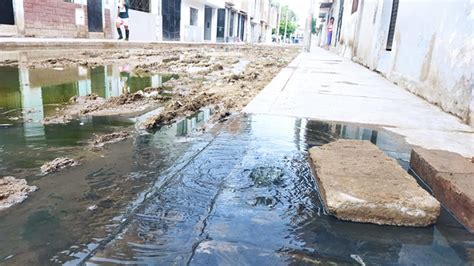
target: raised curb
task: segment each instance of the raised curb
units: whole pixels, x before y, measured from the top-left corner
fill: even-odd
[[[458,154],[446,151],[434,150],[429,150],[421,148],[415,148],[411,155],[410,166],[417,175],[426,182],[431,189],[435,197],[472,233],[474,233],[474,164],[467,159]]]

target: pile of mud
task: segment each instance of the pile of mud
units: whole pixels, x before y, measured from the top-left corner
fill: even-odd
[[[28,196],[32,192],[36,191],[38,188],[35,186],[28,186],[25,179],[17,179],[11,176],[7,176],[0,179],[0,211],[4,209],[8,208],[15,204],[23,202]]]
[[[131,137],[131,134],[125,131],[119,131],[121,132],[116,132],[108,134],[100,135],[95,136],[94,140],[92,141],[92,145],[95,147],[101,147],[107,144],[115,143],[123,141]]]
[[[46,163],[42,165],[40,169],[42,174],[47,174],[59,171],[65,168],[74,166],[78,165],[78,162],[72,159],[65,157],[59,157],[51,161]]]
[[[127,92],[127,88],[122,88],[123,94],[119,96],[106,99],[93,95],[71,98],[71,104],[58,111],[55,115],[43,119],[44,124],[65,123],[84,115],[92,116],[119,115],[135,116],[159,108],[163,110],[161,114],[149,119],[144,127],[148,129],[153,129],[165,124],[174,122],[177,118],[189,115],[204,107],[212,108],[214,112],[212,120],[224,118],[230,113],[237,112],[247,105],[273,78],[286,65],[299,53],[298,47],[292,47],[274,46],[270,47],[256,46],[234,46],[215,48],[209,48],[204,45],[200,48],[173,47],[166,50],[112,50],[95,51],[91,57],[89,52],[75,55],[68,59],[62,58],[39,60],[36,64],[42,66],[46,65],[59,66],[63,62],[65,66],[82,65],[86,60],[88,64],[115,64],[126,63],[132,73],[140,76],[154,74],[164,74],[175,77],[163,81],[158,88],[144,88],[137,92]]]

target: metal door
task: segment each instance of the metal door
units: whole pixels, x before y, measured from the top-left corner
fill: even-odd
[[[0,24],[14,25],[15,23],[14,17],[13,2],[12,0],[0,0]]]
[[[89,32],[102,32],[103,30],[102,6],[102,0],[87,0],[87,8],[88,26]]]
[[[205,15],[204,24],[205,22],[204,29],[204,40],[211,40],[211,34],[212,16],[212,8],[206,7],[205,10]]]
[[[225,16],[226,10],[224,9],[218,9],[217,22],[217,41],[223,42],[224,41],[225,27]]]
[[[180,41],[180,32],[181,10],[181,0],[162,0],[162,15],[163,39],[167,40]]]

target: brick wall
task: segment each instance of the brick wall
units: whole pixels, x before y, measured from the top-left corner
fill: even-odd
[[[80,4],[69,3],[62,0],[24,0],[25,36],[38,37],[58,37],[81,38],[88,38],[87,13],[87,6],[84,6],[85,25],[76,25],[75,16],[76,8],[81,8]],[[105,19],[105,27],[106,37],[111,38],[110,19],[110,12],[107,8],[104,15]]]

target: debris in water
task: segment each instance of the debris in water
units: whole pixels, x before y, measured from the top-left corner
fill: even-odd
[[[105,144],[109,144],[119,142],[124,140],[130,137],[131,136],[129,132],[123,131],[119,131],[121,132],[116,132],[108,134],[96,136],[94,140],[93,141],[93,145],[96,147],[101,147],[105,145]]]
[[[97,209],[98,208],[97,205],[92,205],[87,208],[89,211],[93,211]]]
[[[52,161],[48,162],[41,166],[41,171],[43,174],[47,174],[58,171],[67,167],[75,166],[78,165],[78,162],[72,159],[65,157],[60,157],[58,158],[57,158]]]
[[[355,254],[351,254],[350,257],[356,261],[362,266],[363,266],[367,265],[365,263],[360,256]]]
[[[15,204],[20,203],[27,198],[29,193],[36,191],[38,188],[35,186],[28,186],[25,179],[17,179],[11,176],[7,176],[0,179],[0,210],[10,207]]]
[[[68,123],[73,119],[72,116],[68,115],[60,115],[62,116],[46,117],[42,120],[42,124],[46,125],[55,124],[64,124]]]

